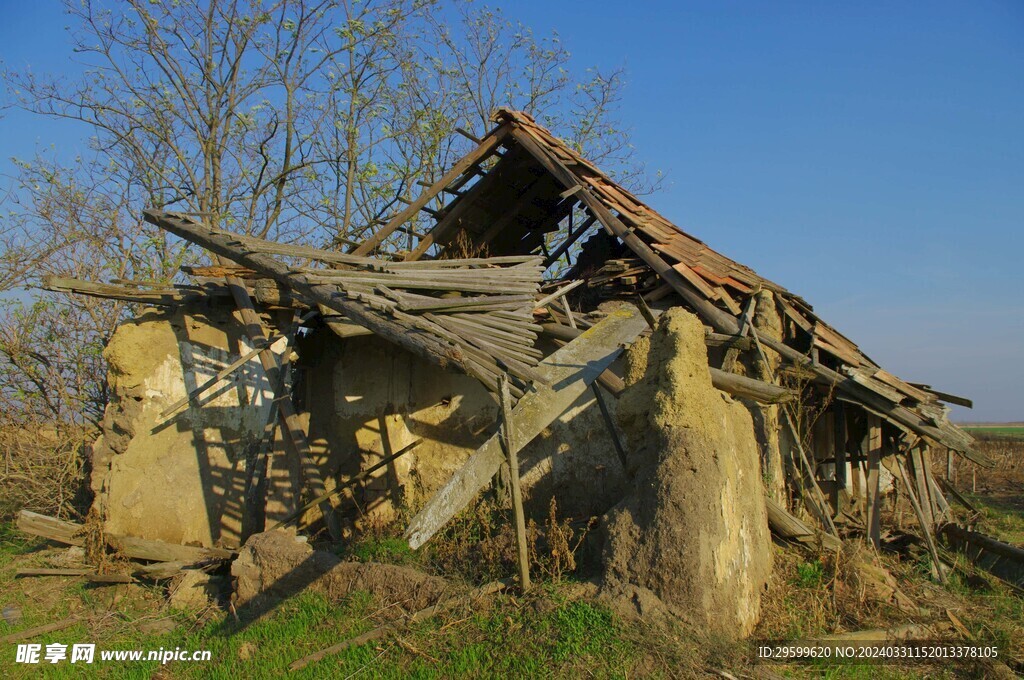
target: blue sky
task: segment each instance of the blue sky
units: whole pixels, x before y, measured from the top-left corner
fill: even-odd
[[[874,359],[903,378],[974,398],[975,411],[954,410],[958,419],[1024,421],[1024,236],[1024,3],[1019,0],[955,2],[562,2],[528,0],[504,5],[505,13],[543,33],[556,30],[580,66],[627,67],[628,81],[621,119],[631,129],[639,158],[669,177],[663,192],[648,199],[659,211],[712,246],[808,299],[822,317],[854,340]],[[67,66],[69,53],[57,2],[1,0],[0,55],[8,66],[50,71]],[[9,157],[51,145],[81,146],[77,131],[8,112],[0,122],[0,172]]]

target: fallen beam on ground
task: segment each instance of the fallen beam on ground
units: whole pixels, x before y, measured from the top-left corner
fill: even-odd
[[[842,540],[837,537],[811,527],[790,513],[780,504],[772,498],[766,492],[765,496],[769,525],[772,532],[783,539],[798,541],[810,545],[821,545],[827,548],[838,550],[842,548]]]
[[[79,616],[72,616],[53,623],[44,624],[12,633],[0,638],[0,642],[5,644],[21,640],[30,639],[37,636],[66,629],[74,625],[80,621]]]
[[[647,325],[637,308],[631,305],[623,305],[612,312],[604,319],[536,366],[546,376],[546,385],[536,385],[521,397],[512,412],[512,429],[514,445],[520,451],[583,394],[596,379],[621,353],[623,344],[636,338]],[[495,434],[477,450],[446,484],[431,498],[412,521],[404,535],[413,549],[421,546],[462,509],[488,484],[505,459],[500,434]]]
[[[107,544],[128,558],[162,562],[178,561],[188,563],[195,563],[209,560],[230,559],[235,554],[226,549],[178,545],[158,540],[108,534],[104,534]],[[82,546],[85,540],[86,529],[83,525],[51,517],[23,509],[18,515],[17,527],[22,532],[69,545]]]
[[[943,526],[940,532],[949,544],[966,554],[977,565],[1018,589],[1024,589],[1024,549],[1012,545],[975,531],[951,523]]]

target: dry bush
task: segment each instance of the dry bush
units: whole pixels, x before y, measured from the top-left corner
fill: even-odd
[[[762,615],[756,635],[766,639],[807,639],[843,631],[885,627],[914,617],[913,603],[901,593],[896,598],[890,589],[897,581],[892,574],[893,565],[890,558],[879,558],[867,544],[856,541],[848,541],[841,552],[826,550],[816,553],[799,548],[776,548],[775,565],[767,593],[762,601]]]
[[[3,456],[3,466],[0,470],[0,519],[9,519],[22,508],[62,518],[81,517],[88,502],[85,471],[87,447],[94,434],[85,428],[56,428],[46,425],[36,425],[31,427],[18,427],[8,426],[0,429],[0,452]]]
[[[978,451],[990,457],[995,463],[994,469],[1009,478],[1024,479],[1024,440],[1011,437],[979,434],[975,433],[976,442],[975,447]]]
[[[431,563],[443,574],[458,574],[473,582],[483,582],[510,576],[517,573],[517,546],[511,510],[483,501],[455,518],[431,542]],[[586,524],[582,530],[574,529],[571,518],[558,519],[556,500],[552,498],[549,507],[549,513],[542,526],[531,520],[527,523],[527,544],[532,574],[537,578],[558,581],[566,574],[577,571],[576,554],[591,525]]]

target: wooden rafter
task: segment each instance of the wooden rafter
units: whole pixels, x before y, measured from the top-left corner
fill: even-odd
[[[497,150],[498,147],[507,135],[508,126],[500,126],[484,139],[476,149],[456,163],[451,170],[439,179],[385,225],[353,250],[352,255],[365,255],[376,249],[384,240],[426,206],[428,202],[470,169],[476,166]]]

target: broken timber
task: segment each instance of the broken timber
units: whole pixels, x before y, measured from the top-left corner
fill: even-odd
[[[712,383],[715,388],[736,396],[749,398],[761,403],[772,404],[786,403],[795,397],[795,393],[783,387],[719,369],[709,365]],[[546,323],[541,325],[543,333],[559,340],[569,341],[579,336],[583,331],[556,324]],[[722,336],[718,334],[705,335],[706,344],[717,343],[721,341]],[[617,394],[620,390],[609,389]]]
[[[230,559],[235,555],[231,551],[219,548],[207,548],[179,545],[157,540],[115,535],[107,533],[104,537],[109,547],[129,558],[160,562],[175,562],[196,563],[205,561]],[[68,545],[80,546],[84,544],[86,528],[80,524],[58,519],[23,509],[18,515],[17,526],[20,531]]]
[[[949,544],[963,552],[977,564],[997,577],[1019,589],[1024,591],[1024,549],[1009,544],[986,535],[949,522],[939,531]]]
[[[634,340],[647,325],[637,307],[624,304],[579,337],[544,360],[537,366],[547,377],[548,385],[536,385],[519,400],[512,412],[511,429],[515,450],[521,450],[573,403],[621,353],[623,344]],[[410,546],[415,549],[421,546],[462,509],[488,484],[505,459],[500,433],[493,436],[471,455],[464,465],[427,503],[411,522],[405,534]]]
[[[496,288],[533,297],[542,274],[539,256],[517,256],[476,260],[479,266],[492,267],[460,271],[459,266],[472,266],[472,260],[397,263],[303,248],[322,261],[334,261],[369,271],[346,269],[296,269],[266,254],[294,250],[248,237],[217,230],[178,214],[150,210],[143,213],[147,221],[284,285],[313,305],[320,305],[342,315],[387,340],[443,368],[450,367],[477,378],[494,391],[499,375],[507,372],[522,381],[511,389],[515,397],[521,396],[523,387],[540,377],[532,368],[541,355],[531,346],[535,335],[527,301],[445,301],[395,290],[390,286],[492,293]],[[427,299],[435,311],[416,315],[414,307]],[[512,330],[501,335],[492,327],[496,318]],[[500,262],[532,265],[526,268],[515,266],[493,268]],[[471,315],[461,312],[487,312]]]

